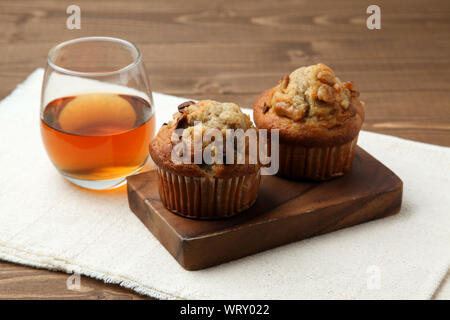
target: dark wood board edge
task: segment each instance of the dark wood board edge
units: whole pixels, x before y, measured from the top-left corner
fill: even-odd
[[[362,198],[357,201],[349,201],[313,211],[305,214],[288,216],[277,221],[270,221],[246,227],[245,229],[233,229],[232,232],[224,233],[219,236],[211,237],[207,236],[189,239],[182,239],[182,256],[178,258],[174,256],[186,270],[198,270],[223,263],[294,242],[353,226],[373,220],[394,215],[400,211],[402,199],[402,184],[400,179],[397,187],[390,191]],[[324,227],[322,222],[315,221],[314,217],[330,220]],[[237,236],[241,240],[235,245],[229,245]],[[355,211],[348,211],[353,207],[361,206]],[[286,227],[292,230],[297,228],[299,232],[287,231]],[[341,214],[336,217],[336,212]],[[201,257],[195,256],[200,253]]]
[[[212,266],[286,244],[333,231],[365,222],[395,214],[399,211],[401,206],[403,185],[401,180],[393,173],[395,181],[393,187],[387,190],[354,200],[350,200],[324,208],[319,209],[299,215],[294,215],[281,218],[276,221],[271,220],[248,226],[244,229],[237,228],[224,233],[187,238],[183,238],[165,221],[163,216],[159,215],[148,199],[142,201],[144,197],[132,182],[128,183],[129,204],[131,209],[175,259],[187,270],[197,270]],[[237,235],[241,240],[238,245],[229,245]],[[324,218],[328,221],[325,226],[314,217]],[[299,232],[286,232],[286,228],[298,228]],[[273,230],[281,230],[274,234]],[[340,213],[337,217],[336,212]]]

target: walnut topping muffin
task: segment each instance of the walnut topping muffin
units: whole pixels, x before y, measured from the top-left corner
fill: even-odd
[[[354,115],[354,110],[348,110],[353,95],[359,96],[351,82],[342,83],[334,74],[333,70],[321,63],[313,66],[299,68],[283,79],[280,84],[273,93],[270,104],[278,115],[287,117],[295,121],[303,121],[309,123],[316,123],[321,126],[329,128],[342,124],[345,120]]]
[[[260,164],[248,162],[248,150],[247,146],[242,150],[236,147],[229,149],[217,150],[214,139],[204,139],[210,129],[214,129],[222,136],[224,148],[228,129],[256,130],[249,117],[243,113],[235,103],[222,103],[210,100],[204,100],[197,103],[191,101],[185,102],[178,107],[178,112],[173,115],[173,119],[162,127],[150,144],[150,154],[157,167],[159,178],[159,191],[162,202],[168,209],[181,215],[193,218],[206,219],[222,218],[232,216],[250,207],[256,200],[260,177]],[[226,156],[230,153],[236,161],[241,155],[244,159],[240,165],[237,161],[227,165]],[[211,163],[206,162],[203,156],[208,147],[215,160]],[[188,155],[181,162],[173,158],[174,151],[181,157]],[[185,149],[178,149],[182,145]],[[200,163],[195,161],[200,158]]]
[[[322,180],[341,175],[350,170],[356,145],[358,134],[364,119],[364,103],[359,100],[359,93],[355,90],[353,82],[343,82],[335,76],[334,71],[323,63],[306,67],[301,67],[282,79],[279,85],[262,93],[255,103],[254,116],[255,122],[258,128],[270,129],[279,129],[280,135],[280,175],[293,178],[306,178],[318,180]]]

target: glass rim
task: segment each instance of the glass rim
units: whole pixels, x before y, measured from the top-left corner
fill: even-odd
[[[90,77],[97,77],[108,76],[122,73],[127,71],[133,68],[139,64],[142,60],[142,56],[140,51],[136,45],[129,41],[118,38],[113,37],[95,36],[90,37],[82,37],[62,42],[56,45],[49,50],[47,57],[47,62],[50,67],[58,72],[66,74],[75,76]],[[58,65],[52,61],[52,56],[55,52],[68,45],[81,42],[88,42],[91,41],[102,41],[121,44],[135,51],[137,54],[136,58],[130,63],[119,69],[113,71],[105,72],[87,72],[72,70]]]

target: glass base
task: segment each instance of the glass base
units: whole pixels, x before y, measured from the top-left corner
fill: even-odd
[[[64,175],[64,177],[74,184],[83,188],[94,190],[101,190],[112,189],[117,188],[125,184],[126,182],[127,177],[122,177],[117,179],[107,180],[84,180],[78,179]]]
[[[127,177],[141,172],[147,163],[147,158],[143,164],[134,171],[127,175],[128,176],[120,177],[115,179],[107,180],[86,180],[77,178],[70,176],[59,170],[58,171],[68,180],[74,184],[81,187],[86,189],[97,190],[101,190],[114,189],[126,184]]]

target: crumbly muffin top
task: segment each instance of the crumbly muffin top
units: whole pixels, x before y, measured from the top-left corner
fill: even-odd
[[[358,98],[359,94],[354,88],[353,82],[342,82],[334,73],[332,69],[322,63],[318,64],[299,68],[281,80],[279,84],[274,91],[270,103],[266,106],[264,111],[274,112],[281,117],[286,117],[296,122],[300,121],[312,124],[314,123],[328,128],[335,127],[354,115],[356,111],[351,108],[352,99]]]
[[[227,129],[241,129],[245,131],[250,128],[255,128],[248,115],[244,114],[241,110],[239,106],[233,103],[223,103],[211,100],[202,100],[197,103],[187,102],[179,106],[179,111],[174,116],[174,120],[177,121],[177,129],[183,128],[182,140],[190,144],[193,149],[193,144],[197,141],[202,141],[202,151],[213,142],[203,139],[208,130],[212,129],[216,129],[220,130],[225,141]],[[238,158],[245,157],[247,149],[241,150],[237,150],[235,145],[234,153]],[[199,125],[201,125],[201,130],[197,130]],[[215,153],[214,147],[212,152]],[[224,146],[226,145],[224,141]]]
[[[248,115],[244,114],[238,105],[227,102],[223,103],[211,100],[203,100],[196,103],[189,101],[179,106],[179,111],[174,116],[174,121],[183,121],[182,125],[184,129],[190,131],[193,126],[195,126],[196,122],[201,122],[202,125],[208,129],[213,128],[224,131],[227,129],[243,129],[244,131],[254,126],[253,125]]]
[[[238,105],[231,103],[223,103],[211,100],[203,100],[198,102],[188,101],[178,106],[178,111],[173,116],[173,120],[163,126],[150,144],[150,153],[154,161],[159,165],[176,172],[187,175],[196,176],[212,175],[219,177],[237,176],[258,171],[261,164],[249,162],[249,155],[248,140],[245,139],[244,149],[235,144],[232,150],[227,149],[226,139],[229,128],[234,130],[241,129],[244,133],[249,129],[254,129],[256,136],[257,130],[249,116],[242,112]],[[174,162],[170,156],[173,148],[179,142],[179,137],[190,150],[191,164]],[[197,155],[201,155],[209,145],[212,156],[219,160],[211,164],[205,163],[194,163]],[[205,138],[209,129],[215,129],[223,137],[221,149],[217,149],[218,143],[215,138],[211,139]],[[235,161],[227,164],[227,155],[232,154]],[[195,147],[199,141],[201,146],[198,151]],[[174,139],[175,131],[178,138]]]

